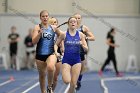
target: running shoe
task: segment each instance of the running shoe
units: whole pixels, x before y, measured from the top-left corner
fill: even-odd
[[[80,90],[81,86],[81,82],[77,82],[77,85],[76,90]]]
[[[122,77],[123,75],[123,74],[119,72],[119,73],[116,74],[117,77]]]
[[[103,73],[101,69],[98,73],[98,75],[102,77]]]
[[[47,87],[47,93],[53,93],[52,87]]]

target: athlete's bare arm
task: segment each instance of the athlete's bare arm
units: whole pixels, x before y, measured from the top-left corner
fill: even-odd
[[[59,35],[59,37],[58,37],[54,46],[55,54],[57,55],[58,46],[60,46],[60,44],[61,44],[65,37],[65,32],[61,32]]]
[[[40,38],[43,31],[40,29],[39,25],[36,25],[34,28],[32,38],[32,42],[33,44],[37,44]]]
[[[81,44],[85,51],[87,52],[88,51],[88,47],[86,42],[85,39],[85,35],[84,34],[80,32]]]
[[[86,36],[86,40],[87,39],[90,41],[94,41],[95,40],[95,36],[93,34],[87,26],[83,25],[83,30]]]

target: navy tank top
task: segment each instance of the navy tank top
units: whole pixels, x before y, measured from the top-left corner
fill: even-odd
[[[55,33],[50,25],[49,24],[48,28],[44,28],[44,27],[41,28],[43,31],[41,38],[40,37],[38,44],[37,42],[36,54],[39,55],[48,55],[53,53],[54,51],[54,43]]]
[[[85,33],[83,31],[83,25],[82,25],[77,29],[80,33],[81,31],[84,35]],[[80,46],[80,54],[86,54],[86,53],[83,48],[84,47]],[[87,43],[87,40],[86,41]]]

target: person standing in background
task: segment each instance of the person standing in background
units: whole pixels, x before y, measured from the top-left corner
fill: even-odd
[[[10,45],[9,44],[10,56],[11,59],[10,62],[11,69],[16,69],[16,58],[18,49],[19,35],[20,34],[16,33],[16,29],[17,30],[15,26],[12,26],[11,28],[11,32],[8,37],[8,41]]]
[[[31,68],[34,68],[34,62],[36,61],[34,60],[35,58],[33,58],[34,55],[35,55],[35,45],[32,43],[32,31],[34,30],[30,28],[28,32],[28,35],[25,37],[24,43],[26,47],[26,67],[27,67],[27,69],[31,69]],[[32,55],[33,55],[33,56]],[[32,57],[32,58],[31,58]],[[30,60],[31,59],[31,60]]]

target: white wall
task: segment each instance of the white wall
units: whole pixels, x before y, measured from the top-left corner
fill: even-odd
[[[38,0],[8,0],[8,6],[13,8],[23,13],[32,14],[37,14],[42,10],[47,10],[50,12],[48,13],[55,14],[71,14],[73,11],[72,6],[71,8],[72,4],[72,0],[58,0],[60,1],[52,0],[40,0],[42,1]],[[11,12],[9,9],[8,12]]]
[[[46,9],[52,14],[70,14],[74,13],[74,7],[72,6],[72,2],[76,1],[78,4],[79,5],[92,12],[92,13],[103,14],[120,14],[131,15],[135,15],[139,14],[140,9],[139,8],[140,0],[58,0],[60,1],[52,0],[20,0],[7,0],[8,2],[8,6],[9,6],[21,12],[29,14],[38,14],[42,9]],[[4,11],[4,6],[0,6],[0,13],[3,13]],[[1,4],[6,0],[0,0],[0,4]],[[12,11],[7,11],[10,12]]]
[[[123,14],[127,15],[130,14],[128,15],[134,14],[138,14],[139,12],[139,6],[140,2],[139,4],[140,1],[138,0],[104,0],[106,1],[100,0],[76,0],[79,4],[80,5],[86,9],[94,13],[101,14]]]
[[[136,45],[137,48],[136,53],[137,51],[138,64],[139,66],[138,67],[140,68],[140,42],[137,42],[137,47]],[[140,20],[138,20],[135,25],[136,30],[137,30],[136,34],[138,34],[135,36],[139,37],[140,35],[140,27],[136,26],[137,23],[137,26],[140,22]],[[139,40],[140,40],[140,39],[139,38]]]
[[[4,9],[3,4],[4,0],[0,0],[0,13],[4,13]]]
[[[138,60],[139,63],[140,61],[140,54],[139,52],[140,48],[140,44],[138,39],[137,42],[135,42],[127,37],[126,36],[128,33],[134,36],[139,39],[140,34],[139,30],[140,28],[139,23],[140,25],[140,19],[139,17],[115,16],[107,16],[109,17],[103,16],[98,16],[101,18],[106,21],[110,23],[114,26],[122,30],[127,34],[123,35],[121,34],[123,33],[117,32],[116,37],[116,44],[117,42],[120,46],[120,48],[117,48],[116,51],[117,58],[118,64],[120,70],[125,70],[126,65],[127,63],[128,57],[130,54],[134,54],[137,56]],[[103,23],[96,19],[94,19],[90,17],[83,17],[83,24],[87,25],[91,30],[94,34],[96,38],[96,41],[94,42],[90,42],[89,44],[90,48],[89,55],[90,56],[95,59],[94,62],[90,60],[88,60],[90,65],[90,68],[93,70],[98,70],[103,62],[104,62],[107,56],[106,53],[108,47],[105,43],[106,37],[106,35],[110,28]],[[35,24],[34,24],[28,20],[31,18],[36,20],[35,21],[38,23],[40,22],[38,17],[36,16],[27,16],[30,18],[26,19],[24,18],[19,16],[11,15],[0,15],[0,39],[1,38],[0,45],[0,49],[1,51],[2,47],[6,47],[7,51],[8,50],[8,46],[7,37],[10,32],[10,27],[14,25],[17,27],[17,30],[20,35],[21,39],[20,43],[19,44],[19,49],[18,54],[21,58],[22,57],[25,55],[25,48],[23,42],[24,38],[27,34],[29,28],[34,27]],[[68,18],[70,16],[54,16],[59,19],[59,23],[61,23],[65,22]],[[62,30],[66,30],[66,27],[68,26],[65,26],[61,27]],[[96,59],[96,63],[95,61]],[[8,58],[8,55],[7,56]],[[140,63],[139,64],[140,66]]]

